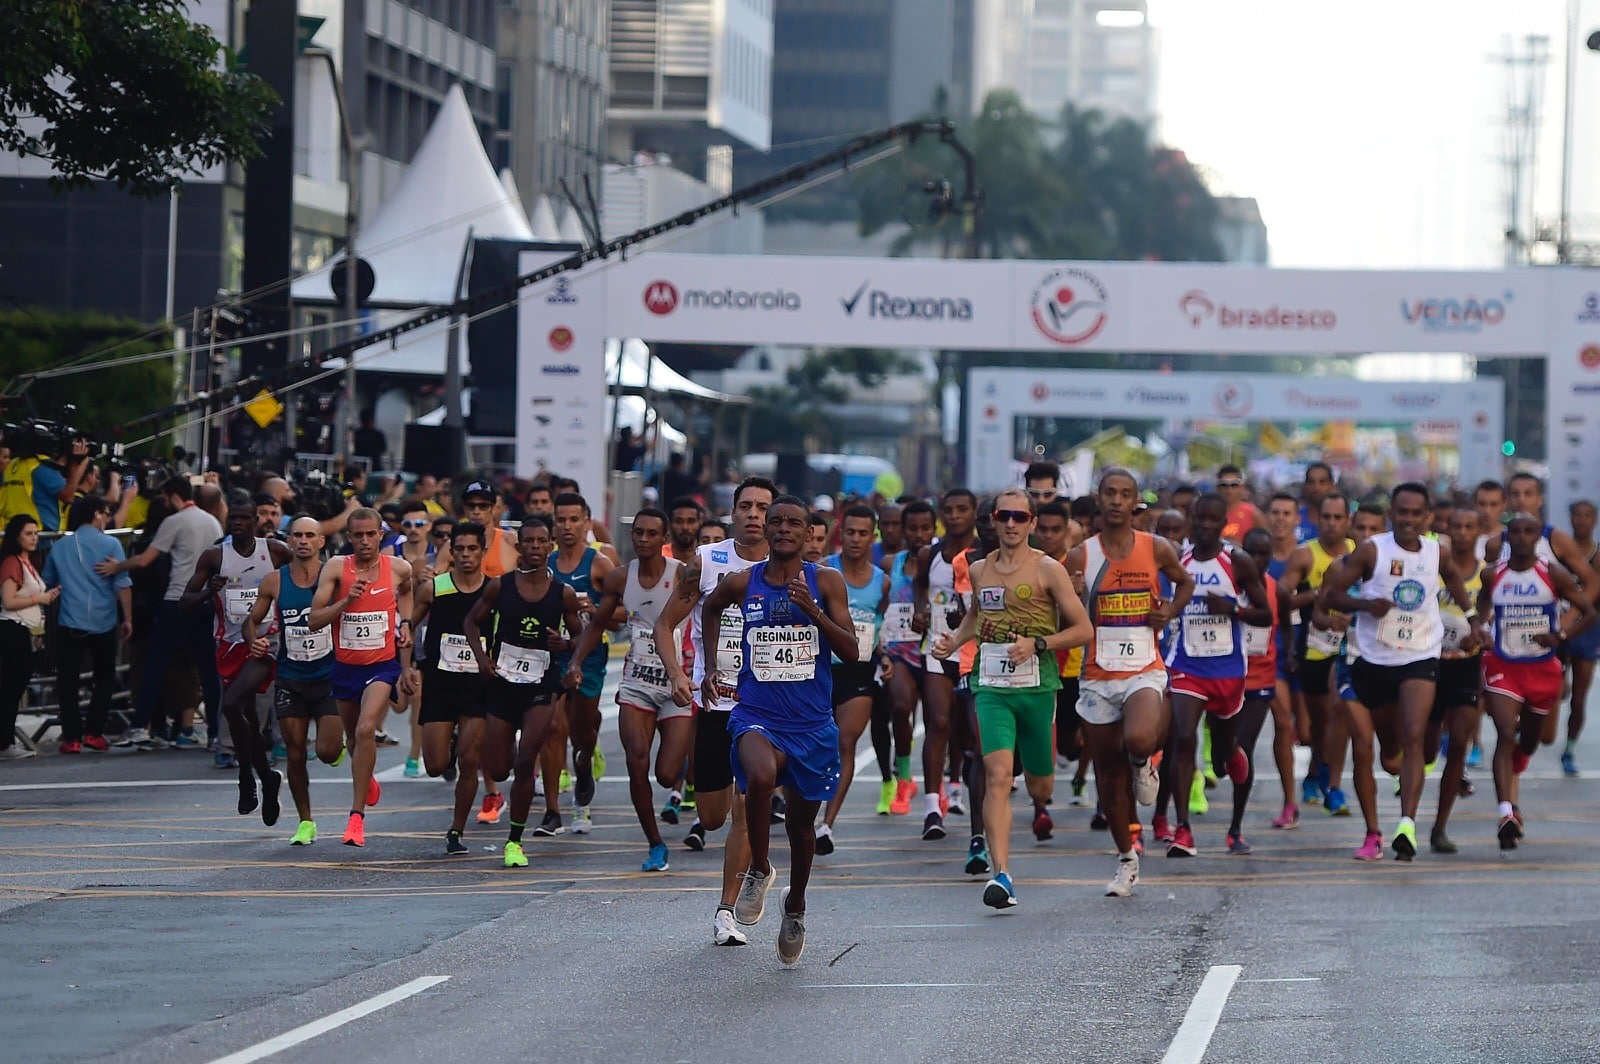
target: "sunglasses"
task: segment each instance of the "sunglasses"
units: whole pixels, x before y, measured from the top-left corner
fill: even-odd
[[[450,535],[450,531],[446,530],[439,530],[431,532],[431,538],[440,539],[447,539]]]
[[[1003,523],[1026,524],[1032,520],[1033,515],[1027,511],[1005,509],[993,511],[993,521],[997,524]]]
[[[403,520],[400,525],[405,528],[422,528],[427,527],[432,523],[427,520]]]

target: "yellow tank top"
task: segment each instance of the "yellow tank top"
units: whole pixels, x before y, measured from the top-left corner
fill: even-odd
[[[1328,569],[1339,556],[1332,555],[1324,548],[1319,539],[1312,539],[1307,546],[1314,560],[1306,581],[1313,590],[1320,590],[1324,582]],[[1307,661],[1320,661],[1336,656],[1337,651],[1332,653],[1321,651],[1308,645],[1306,655]],[[1355,549],[1354,539],[1345,539],[1347,553]]]
[[[1461,608],[1457,605],[1447,589],[1441,583],[1437,596],[1441,618],[1445,627],[1444,641],[1441,651],[1441,658],[1459,660],[1476,656],[1462,653],[1456,648],[1470,630],[1470,622]],[[1482,583],[1483,565],[1474,568],[1469,576],[1463,576],[1463,582],[1470,601],[1476,602]]]

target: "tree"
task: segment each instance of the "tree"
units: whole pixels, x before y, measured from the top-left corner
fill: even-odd
[[[783,385],[756,386],[747,391],[754,404],[750,418],[750,443],[752,450],[785,452],[825,451],[846,434],[842,421],[828,409],[850,401],[858,390],[875,390],[888,376],[915,371],[918,364],[897,352],[879,349],[824,349],[808,352],[801,362],[787,369]]]
[[[153,196],[179,184],[183,177],[226,162],[241,163],[255,156],[278,98],[260,79],[233,68],[233,58],[204,25],[191,21],[185,0],[12,0],[6,10],[12,30],[0,43],[0,148],[50,161],[56,173],[50,180],[59,189],[89,186],[95,179],[109,180],[140,196]]]

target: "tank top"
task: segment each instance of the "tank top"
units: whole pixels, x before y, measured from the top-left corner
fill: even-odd
[[[831,670],[822,651],[820,631],[790,600],[787,583],[777,587],[766,580],[766,561],[753,565],[743,601],[743,656],[738,679],[738,711],[741,717],[793,734],[825,727],[833,721]],[[802,572],[813,600],[821,603],[816,564],[802,562]]]
[[[911,628],[914,611],[914,581],[905,571],[910,551],[901,551],[893,556],[889,572],[890,589],[882,627],[882,642],[889,657],[913,665],[921,666],[920,637]]]
[[[230,536],[220,547],[219,575],[225,577],[227,582],[214,599],[216,619],[213,636],[220,642],[235,644],[242,641],[242,625],[255,605],[260,583],[275,568],[271,559],[269,540],[256,536],[252,553],[242,557],[234,547]]]
[[[693,659],[692,683],[698,700],[705,675],[705,664],[707,656],[715,656],[717,671],[724,677],[738,677],[743,667],[743,633],[744,615],[737,603],[722,610],[719,646],[703,649],[704,634],[702,630],[700,602],[690,613],[690,637]],[[699,546],[698,553],[701,566],[699,592],[702,601],[727,575],[746,571],[758,563],[740,557],[732,540]],[[724,712],[732,710],[737,687],[723,683],[716,692],[716,700],[702,709]]]
[[[333,658],[333,627],[329,626],[313,631],[309,626],[310,612],[317,585],[315,577],[310,587],[300,587],[291,576],[292,564],[279,568],[279,587],[275,605],[281,637],[279,649],[277,674],[280,678],[302,682],[315,682],[329,679]]]
[[[552,575],[545,594],[540,600],[531,602],[524,598],[517,586],[516,573],[501,578],[494,608],[496,618],[490,650],[498,677],[520,687],[527,685],[539,690],[555,687],[559,678],[552,666],[548,643],[550,633],[559,629],[564,619],[564,585]]]
[[[464,624],[467,616],[481,598],[488,579],[469,592],[458,587],[452,572],[436,574],[432,581],[433,596],[428,613],[425,633],[422,640],[424,660],[429,664],[430,671],[449,674],[453,677],[476,677],[482,675],[465,632]]]
[[[1018,637],[1027,639],[1054,634],[1058,629],[1057,607],[1043,589],[1039,562],[1044,552],[1031,550],[1015,573],[998,574],[989,563],[973,586],[974,606],[978,611],[975,657],[978,688],[992,690],[1054,691],[1060,687],[1058,669],[1041,666],[1056,663],[1053,656],[1035,656],[1020,664],[1010,663],[1008,645]]]
[[[663,557],[664,569],[654,587],[645,588],[640,581],[638,558],[629,562],[621,604],[627,612],[630,637],[628,653],[624,661],[621,686],[634,686],[656,691],[666,691],[670,688],[665,670],[654,641],[653,630],[661,612],[674,593],[682,565],[672,557]]]
[[[1549,576],[1549,563],[1537,559],[1531,570],[1511,570],[1509,561],[1496,564],[1490,579],[1490,602],[1493,613],[1494,654],[1504,661],[1530,664],[1554,660],[1557,650],[1535,643],[1533,636],[1554,632],[1558,626],[1558,599]]]
[[[1344,634],[1310,625],[1307,637],[1305,658],[1309,661],[1321,661],[1337,656],[1344,642]],[[1312,565],[1307,575],[1306,586],[1315,591],[1319,591],[1323,585],[1329,568],[1337,558],[1345,556],[1356,548],[1354,541],[1346,538],[1346,555],[1334,555],[1328,552],[1319,539],[1309,541],[1308,548],[1312,558]]]
[[[353,665],[370,664],[392,660],[396,657],[394,638],[397,621],[397,604],[392,586],[392,556],[380,553],[377,560],[377,572],[361,595],[346,607],[333,623],[335,659],[341,663]],[[349,589],[356,581],[356,559],[352,554],[342,560],[341,588]]]
[[[1444,628],[1441,647],[1441,658],[1458,660],[1477,656],[1479,652],[1475,651],[1472,655],[1463,654],[1459,649],[1460,644],[1470,633],[1470,621],[1442,584],[1436,592],[1441,619]],[[1463,575],[1463,583],[1471,601],[1476,602],[1483,580],[1483,566],[1479,560],[1473,566],[1469,573]]]
[[[27,596],[39,596],[47,591],[46,585],[27,557],[21,553],[11,556],[17,559],[15,571],[19,576],[16,580],[20,594]],[[42,636],[46,629],[44,610],[41,605],[32,605],[19,610],[0,609],[0,620],[12,621],[25,627],[32,635]]]
[[[1084,542],[1085,560],[1084,579],[1088,593],[1086,603],[1095,632],[1086,649],[1082,676],[1087,680],[1110,680],[1165,669],[1155,650],[1155,634],[1148,624],[1159,586],[1153,536],[1135,529],[1130,554],[1124,559],[1110,559],[1105,553],[1101,535],[1097,534]]]
[[[1225,545],[1216,558],[1197,559],[1191,550],[1183,555],[1182,564],[1195,580],[1193,595],[1178,618],[1178,630],[1168,650],[1166,663],[1169,668],[1195,677],[1232,679],[1245,677],[1246,667],[1243,627],[1237,614],[1213,613],[1207,595],[1214,593],[1237,602],[1243,597],[1235,580],[1230,549]]]
[[[923,640],[923,654],[931,656],[933,646],[939,637],[955,630],[947,614],[956,606],[958,596],[955,565],[958,561],[964,566],[964,552],[958,554],[954,562],[943,557],[943,545],[941,541],[931,547],[927,576],[927,600],[930,614],[928,627]]]
[[[587,547],[574,570],[566,572],[559,568],[557,554],[552,554],[548,561],[549,571],[557,581],[572,588],[577,596],[588,596],[589,606],[580,608],[579,621],[586,627],[593,618],[593,609],[601,596],[592,581],[592,564],[599,551],[592,547]],[[609,633],[602,629],[602,640],[586,659],[586,663],[608,660],[609,654],[607,647],[610,641]],[[563,663],[570,655],[563,653],[556,655]],[[578,633],[571,633],[575,639]]]
[[[1263,579],[1271,615],[1271,623],[1267,627],[1242,625],[1245,645],[1247,690],[1260,690],[1275,687],[1277,659],[1279,648],[1278,636],[1281,631],[1281,622],[1277,580],[1269,573]],[[1240,595],[1240,606],[1249,606],[1247,597]]]
[[[879,629],[884,617],[887,599],[884,593],[884,574],[874,565],[867,583],[859,587],[850,583],[847,575],[844,581],[846,588],[848,609],[856,635],[858,664],[868,665],[877,646]],[[825,557],[823,564],[844,574],[842,555],[838,553]],[[843,662],[835,655],[831,655],[831,664],[837,665]]]
[[[500,545],[503,537],[507,535],[502,529],[490,525],[486,530],[486,540],[481,567],[486,578],[497,578],[503,576],[509,571],[503,563]]]
[[[970,549],[960,553],[951,563],[955,597],[952,603],[952,608],[959,606],[963,615],[965,609],[972,607],[972,587],[970,577],[970,567],[975,551]],[[973,670],[978,651],[978,644],[974,641],[966,644],[958,653],[959,671],[962,676],[970,675]],[[951,629],[960,627],[958,621]]]
[[[1363,580],[1362,597],[1387,599],[1395,605],[1382,619],[1364,611],[1355,615],[1355,643],[1360,658],[1378,666],[1397,666],[1440,656],[1444,631],[1438,604],[1440,546],[1437,540],[1420,539],[1417,551],[1404,550],[1396,543],[1393,532],[1383,532],[1369,540],[1377,551],[1372,578]]]

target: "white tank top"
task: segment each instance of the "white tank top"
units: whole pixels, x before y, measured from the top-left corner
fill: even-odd
[[[260,582],[276,568],[271,559],[269,539],[257,536],[252,555],[242,557],[233,546],[231,537],[225,538],[220,548],[221,561],[219,572],[228,581],[215,600],[217,618],[215,636],[220,642],[237,643],[242,641],[242,624],[255,604]]]
[[[705,678],[705,656],[702,652],[703,638],[700,603],[728,575],[749,570],[757,561],[747,560],[738,554],[732,539],[700,546],[698,552],[701,568],[699,589],[702,597],[690,614],[690,635],[694,666],[692,677],[696,699],[701,699],[700,689]],[[709,651],[717,656],[719,672],[724,682],[717,692],[718,698],[710,705],[701,708],[712,711],[729,712],[733,709],[737,681],[743,658],[743,619],[742,603],[736,602],[723,610],[720,629],[720,646]]]
[[[627,613],[630,636],[629,650],[623,666],[622,683],[660,689],[667,688],[666,676],[653,636],[654,624],[677,586],[681,563],[666,556],[664,570],[654,587],[644,588],[639,579],[639,559],[629,562],[622,604]],[[673,645],[681,646],[679,633],[674,633]]]
[[[935,543],[930,553],[927,600],[930,611],[929,625],[923,641],[923,653],[931,657],[933,645],[941,635],[951,631],[948,619],[948,613],[957,595],[955,588],[955,573],[952,562],[944,559],[941,543]]]
[[[1364,611],[1355,615],[1356,648],[1361,658],[1376,665],[1393,666],[1440,657],[1445,630],[1438,606],[1440,545],[1436,539],[1421,538],[1417,552],[1404,550],[1396,544],[1393,532],[1384,532],[1370,539],[1377,553],[1372,578],[1363,580],[1362,598],[1384,598],[1395,605],[1382,619]]]

